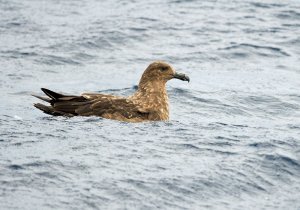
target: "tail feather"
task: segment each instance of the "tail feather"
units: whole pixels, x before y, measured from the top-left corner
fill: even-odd
[[[32,95],[35,97],[49,103],[50,105],[51,106],[44,105],[40,103],[38,103],[34,104],[34,106],[44,112],[44,113],[56,116],[73,116],[77,115],[76,110],[78,108],[81,106],[86,105],[90,103],[87,99],[81,96],[64,95],[41,87],[42,91],[49,97],[37,96],[39,95]]]
[[[56,116],[62,115],[56,112],[55,111],[51,106],[47,106],[39,103],[35,103],[37,104],[34,104],[34,106],[44,112],[44,113]]]
[[[58,100],[60,98],[64,97],[65,95],[60,94],[45,88],[41,88],[42,91],[49,97],[54,100]]]
[[[74,116],[73,114],[69,113],[62,112],[54,109],[53,107],[44,105],[39,103],[35,104],[34,105],[34,106],[42,111],[47,114],[55,116],[63,116],[70,117]]]
[[[33,94],[31,95],[46,102],[51,103],[51,100],[48,98],[37,95]]]

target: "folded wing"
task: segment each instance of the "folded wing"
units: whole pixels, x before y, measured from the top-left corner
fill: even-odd
[[[58,116],[74,116],[78,115],[83,116],[91,116],[93,115],[107,118],[128,121],[148,120],[147,119],[150,114],[137,104],[130,100],[126,98],[111,95],[99,94],[82,94],[81,96],[65,95],[48,90],[43,88],[42,90],[49,98],[39,96],[35,96],[38,98],[51,104],[48,106],[39,103],[34,106],[39,109],[48,114]]]

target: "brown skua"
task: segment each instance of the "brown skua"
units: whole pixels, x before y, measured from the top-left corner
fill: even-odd
[[[84,93],[79,96],[60,94],[44,88],[41,90],[49,97],[45,97],[34,95],[34,96],[44,101],[48,102],[51,106],[47,106],[39,103],[33,105],[37,108],[43,111],[44,113],[56,116],[66,116],[70,117],[75,116],[97,116],[109,119],[130,122],[157,121],[165,121],[169,119],[169,102],[166,87],[166,82],[171,79],[176,78],[185,81],[189,81],[189,77],[184,74],[178,73],[167,63],[162,61],[157,61],[150,64],[144,72],[140,80],[137,91],[132,95],[128,97],[124,97],[97,93]]]

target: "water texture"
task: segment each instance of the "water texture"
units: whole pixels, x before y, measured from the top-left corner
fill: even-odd
[[[0,119],[0,209],[255,209],[300,209],[300,2],[291,0],[215,1],[177,0],[117,1],[75,0],[66,1],[24,0],[0,0],[0,86],[1,90]],[[91,117],[68,118],[47,116],[31,105],[39,100],[29,95],[33,93],[40,93],[40,87],[73,94],[90,91],[124,95],[132,94],[144,69],[154,60],[164,60],[172,64],[174,68],[189,75],[192,82],[170,81],[168,87],[170,100],[171,118],[169,122],[161,122],[132,124]]]

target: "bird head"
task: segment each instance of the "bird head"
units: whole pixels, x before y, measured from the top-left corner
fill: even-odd
[[[176,72],[173,68],[172,66],[165,62],[161,61],[156,61],[152,63],[151,63],[144,72],[140,81],[140,85],[141,84],[148,82],[161,82],[164,84],[169,80],[173,79],[173,78],[182,80],[183,81],[187,81],[189,82],[190,80],[188,76],[184,74]]]

